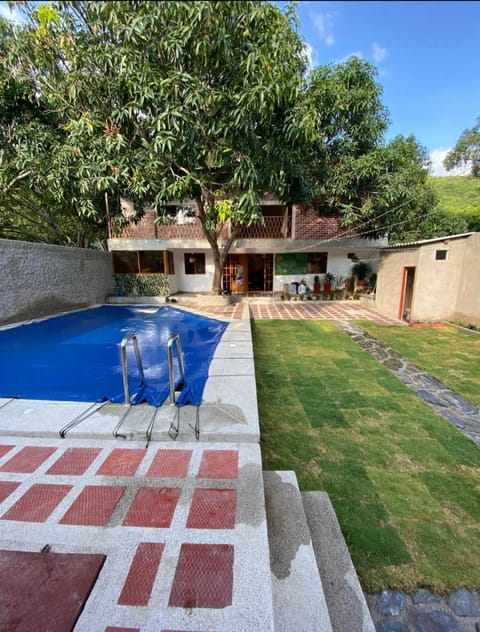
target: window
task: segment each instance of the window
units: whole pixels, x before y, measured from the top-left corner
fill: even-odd
[[[137,252],[133,251],[125,252],[116,251],[118,252],[113,252],[113,262],[114,272],[117,274],[134,274],[138,273],[138,265]]]
[[[205,253],[184,253],[185,270],[185,274],[193,275],[194,274],[205,274]]]
[[[161,273],[174,274],[173,256],[172,252],[166,251],[115,251],[113,254],[113,261],[114,273],[119,274],[156,273]]]
[[[326,252],[322,252],[318,253],[307,253],[307,266],[306,273],[312,273],[321,274],[327,272],[327,262],[328,256]]]
[[[447,258],[447,250],[436,250],[435,253],[435,259],[438,260],[446,260]]]

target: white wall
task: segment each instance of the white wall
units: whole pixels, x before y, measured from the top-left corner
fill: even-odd
[[[107,295],[113,292],[113,280],[111,254],[94,250],[74,248],[0,239],[0,324],[22,321],[104,302]]]
[[[176,291],[181,292],[210,292],[212,287],[214,268],[213,255],[211,251],[189,250],[187,254],[205,252],[205,274],[191,275],[185,275],[184,255],[185,251],[176,250],[174,253],[174,260],[176,283]],[[173,293],[172,284],[169,290]]]

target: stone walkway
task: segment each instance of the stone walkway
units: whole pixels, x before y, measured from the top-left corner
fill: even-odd
[[[338,327],[348,335],[363,349],[369,353],[385,366],[434,409],[436,413],[458,428],[462,432],[480,446],[480,411],[470,402],[421,369],[400,356],[389,347],[380,342],[351,322],[339,322]]]
[[[402,592],[385,590],[378,595],[366,595],[368,603],[377,632],[480,632],[480,593],[461,588],[448,595],[441,596],[422,589],[410,596]],[[338,322],[339,329],[344,332],[363,349],[373,356],[434,409],[436,413],[455,426],[468,437],[480,446],[480,412],[473,404],[456,393],[427,373],[397,354],[389,347],[380,342],[351,322]]]

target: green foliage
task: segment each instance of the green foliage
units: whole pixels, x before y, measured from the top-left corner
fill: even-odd
[[[444,161],[445,167],[449,170],[459,166],[463,166],[469,164],[471,168],[471,175],[476,178],[480,178],[480,118],[474,127],[464,130],[453,149],[447,155]]]
[[[66,2],[56,2],[44,10],[31,1],[22,6],[28,21],[25,27],[18,27],[8,53],[9,65],[19,77],[32,79],[44,108],[53,113],[62,142],[45,156],[37,145],[29,161],[30,137],[24,160],[27,168],[38,154],[47,166],[57,196],[69,191],[81,216],[105,217],[104,198],[108,200],[110,213],[119,212],[118,197],[124,196],[132,200],[140,214],[148,202],[162,214],[168,201],[195,198],[206,237],[213,251],[216,268],[214,288],[219,289],[221,268],[236,230],[221,252],[217,241],[225,220],[232,219],[234,227],[260,222],[259,199],[268,190],[284,200],[291,171],[298,173],[298,146],[304,146],[302,127],[296,124],[296,111],[305,65],[303,46],[294,28],[294,16],[290,11],[285,15],[269,2]]]
[[[480,230],[480,180],[471,176],[459,176],[437,177],[430,176],[429,183],[434,190],[438,199],[438,208],[443,210],[452,215],[464,216],[469,226],[469,230]]]
[[[114,275],[114,287],[116,292],[122,292],[127,296],[168,296],[170,292],[168,278],[168,274],[118,274]]]
[[[363,235],[372,238],[387,232],[392,239],[400,239],[434,203],[433,194],[426,182],[427,172],[425,166],[428,152],[413,138],[397,137],[386,145],[383,138],[388,124],[388,114],[381,102],[382,88],[376,81],[377,70],[364,61],[354,57],[342,63],[314,70],[305,100],[315,113],[313,117],[313,157],[307,166],[314,184],[315,208],[322,215],[342,215],[344,228],[354,228]]]

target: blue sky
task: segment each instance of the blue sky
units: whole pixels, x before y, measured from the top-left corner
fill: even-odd
[[[313,66],[344,60],[353,54],[359,55],[379,69],[378,81],[383,87],[383,102],[389,111],[391,123],[387,135],[387,140],[399,134],[406,136],[412,134],[430,152],[436,175],[446,175],[441,163],[446,153],[456,142],[464,129],[472,127],[480,116],[480,1],[299,1],[297,9],[300,21],[299,33],[306,43]],[[0,1],[0,15],[10,15],[6,2]],[[287,2],[274,2],[284,8]]]
[[[480,2],[444,1],[309,1],[299,1],[297,9],[300,21],[299,33],[307,45],[312,62],[316,66],[344,60],[353,54],[359,55],[378,69],[378,81],[383,87],[383,103],[389,111],[391,123],[386,139],[399,135],[407,136],[411,134],[430,152],[432,161],[436,166],[434,173],[446,175],[441,163],[446,151],[454,145],[464,129],[474,126],[480,115]],[[286,2],[274,2],[283,9]]]

